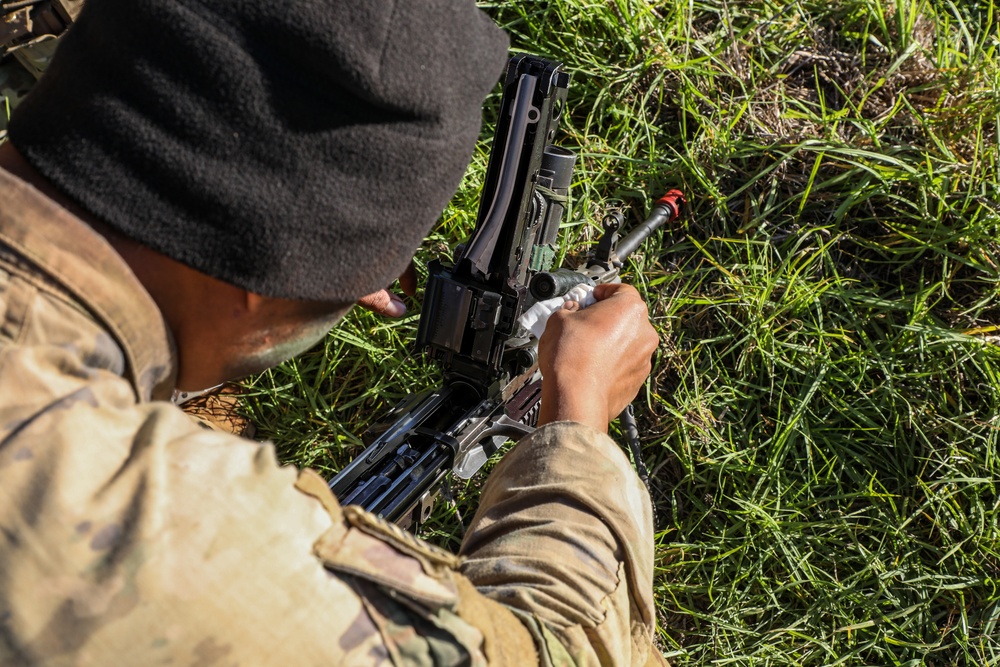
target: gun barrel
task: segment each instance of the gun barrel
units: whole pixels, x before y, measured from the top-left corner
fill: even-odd
[[[686,201],[684,195],[678,190],[671,190],[657,201],[648,218],[639,226],[618,242],[616,253],[619,259],[623,261],[659,227],[677,219],[683,211]]]
[[[571,289],[580,283],[594,284],[593,280],[579,272],[569,269],[558,269],[554,271],[536,273],[529,284],[529,291],[536,300],[541,301],[566,294]]]

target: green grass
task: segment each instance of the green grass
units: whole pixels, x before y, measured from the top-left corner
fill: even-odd
[[[561,143],[581,153],[563,251],[578,254],[594,239],[605,203],[623,203],[637,222],[661,191],[679,186],[690,195],[690,215],[680,224],[656,236],[633,261],[628,279],[645,294],[663,341],[637,411],[658,510],[656,587],[663,650],[677,665],[1000,665],[1000,346],[1000,267],[998,173],[1000,122],[997,11],[992,2],[836,0],[666,2],[555,0],[482,5],[511,35],[513,46],[565,62],[574,75]],[[331,475],[360,450],[359,433],[404,395],[435,384],[437,375],[408,353],[419,305],[397,323],[356,312],[321,348],[253,380],[245,407],[285,459]],[[420,255],[421,261],[441,254],[470,232],[492,131],[487,125],[468,176]],[[441,504],[426,534],[454,548],[475,500],[479,480],[454,487],[455,504]],[[498,98],[491,97],[484,117],[491,123]]]

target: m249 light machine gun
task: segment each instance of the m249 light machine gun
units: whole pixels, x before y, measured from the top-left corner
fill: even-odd
[[[444,380],[441,386],[407,398],[386,415],[375,441],[331,480],[330,487],[343,505],[354,504],[404,526],[427,519],[443,479],[449,471],[468,480],[507,439],[518,439],[534,430],[540,405],[541,383],[534,344],[518,323],[520,315],[538,299],[560,295],[579,282],[601,283],[616,280],[623,259],[659,226],[678,217],[684,198],[676,191],[659,200],[647,222],[619,242],[617,232],[624,218],[611,216],[605,220],[605,233],[590,259],[580,269],[551,271],[558,231],[568,198],[576,154],[552,144],[567,94],[569,77],[560,64],[520,54],[508,63],[499,116],[476,225],[469,241],[457,248],[454,263],[432,261],[415,345],[441,366]]]

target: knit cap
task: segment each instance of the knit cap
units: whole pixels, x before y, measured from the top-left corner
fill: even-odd
[[[505,60],[507,37],[469,0],[89,0],[41,81],[17,110],[8,128],[10,139],[31,164],[65,194],[122,234],[204,273],[261,295],[346,303],[390,284],[401,272],[459,184],[479,133],[482,101],[497,80]]]

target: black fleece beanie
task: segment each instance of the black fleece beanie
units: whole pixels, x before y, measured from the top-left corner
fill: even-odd
[[[507,39],[471,0],[90,0],[65,38],[47,73],[10,120],[9,137],[31,164],[65,194],[124,235],[211,276],[266,296],[348,302],[387,285],[398,276],[458,185],[478,136],[482,101],[497,80],[505,59]]]

